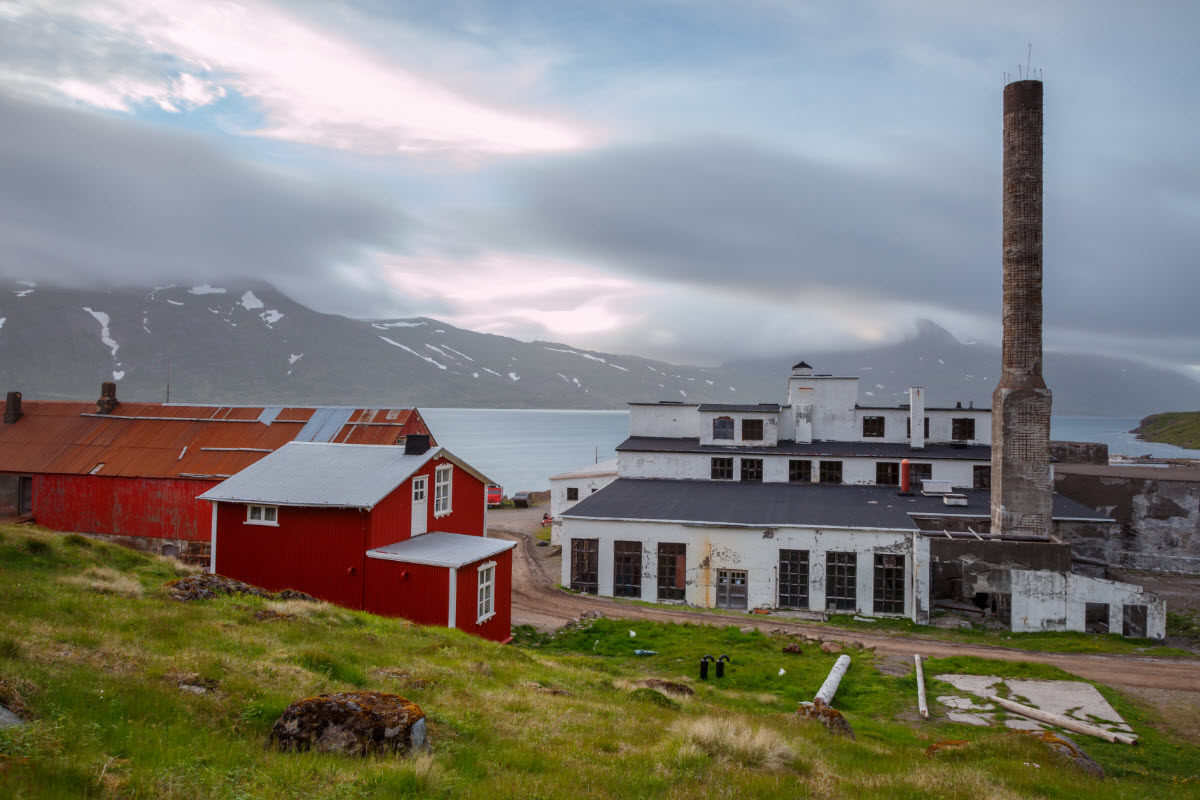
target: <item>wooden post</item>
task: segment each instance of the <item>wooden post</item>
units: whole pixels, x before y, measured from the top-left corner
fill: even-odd
[[[825,681],[820,688],[814,699],[814,705],[823,706],[830,706],[843,677],[847,671],[850,664],[850,658],[846,655],[840,655]]]
[[[925,719],[929,719],[929,715],[923,671],[922,660],[920,654],[914,654],[916,681],[917,681],[918,705],[920,716]]]
[[[1065,717],[1036,709],[991,695],[988,700],[1004,709],[1037,721],[1055,725],[1076,733],[1095,736],[1111,742],[1127,744],[1134,746],[1139,744],[1137,738],[1122,734],[1115,733]]]

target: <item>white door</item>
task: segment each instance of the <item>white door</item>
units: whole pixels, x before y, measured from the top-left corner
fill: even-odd
[[[410,536],[415,536],[427,532],[427,476],[418,476],[413,478],[413,492]]]

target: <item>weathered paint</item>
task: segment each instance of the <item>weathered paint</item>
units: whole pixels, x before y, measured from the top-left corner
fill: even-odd
[[[366,586],[364,596],[364,608],[372,613],[408,619],[418,624],[444,626],[448,625],[447,602],[450,569],[446,568],[373,558],[366,558]]]
[[[642,600],[657,601],[657,552],[659,543],[687,543],[685,603],[702,607],[712,607],[715,601],[715,574],[718,569],[746,570],[748,608],[773,608],[777,606],[779,550],[809,550],[809,598],[812,611],[825,610],[825,554],[829,551],[858,553],[855,613],[873,615],[874,584],[873,579],[874,556],[877,552],[903,556],[907,582],[903,615],[913,618],[928,612],[914,600],[916,587],[928,587],[928,548],[918,550],[919,558],[913,559],[914,532],[818,529],[814,528],[711,527],[653,522],[623,522],[617,525],[602,521],[567,518],[563,525],[562,584],[570,585],[570,548],[572,538],[599,540],[598,595],[611,596],[613,592],[615,541],[642,541]]]
[[[195,498],[219,482],[179,479],[128,478],[81,475],[33,475],[33,514],[37,523],[53,530],[140,537],[202,541],[210,536],[210,521],[208,504]]]
[[[1146,632],[1149,638],[1160,639],[1165,636],[1166,604],[1162,599],[1136,585],[1052,571],[1012,570],[1010,574],[1012,627],[1013,632],[1058,631],[1085,631],[1086,607],[1087,603],[1103,603],[1109,606],[1108,630],[1113,633],[1122,633],[1124,606],[1146,606]]]
[[[457,570],[457,585],[456,628],[493,641],[505,641],[511,636],[511,605],[509,601],[512,585],[512,570],[511,549],[496,556],[467,564]],[[479,565],[495,562],[495,580],[493,591],[495,614],[482,622],[477,622]]]
[[[215,562],[218,573],[273,591],[295,589],[349,608],[361,608],[363,604],[363,583],[368,521],[367,512],[356,509],[278,507],[278,525],[249,524],[246,520],[246,504],[218,503],[218,547]]]

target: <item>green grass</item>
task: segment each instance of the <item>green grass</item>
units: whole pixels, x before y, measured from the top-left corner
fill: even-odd
[[[1190,412],[1167,412],[1152,415],[1142,419],[1140,425],[1131,432],[1139,434],[1144,440],[1166,443],[1189,449],[1200,449],[1200,410]]]
[[[246,597],[187,603],[171,601],[159,587],[178,573],[174,563],[97,542],[86,543],[24,527],[0,527],[0,679],[23,694],[32,715],[25,726],[0,730],[0,797],[11,798],[510,798],[860,797],[867,798],[1200,797],[1200,749],[1159,730],[1152,712],[1116,691],[1099,689],[1133,726],[1144,746],[1131,748],[1090,740],[1080,743],[1114,777],[1101,785],[1058,764],[1037,744],[991,730],[916,719],[914,676],[893,677],[876,671],[873,654],[849,648],[853,663],[834,703],[856,730],[857,741],[838,740],[792,714],[797,702],[811,698],[836,658],[806,644],[802,656],[781,653],[785,639],[719,627],[602,620],[552,636],[518,629],[518,646],[500,646],[454,631],[423,627],[321,604],[281,603]],[[351,759],[312,753],[282,753],[267,746],[270,727],[289,702],[315,694],[360,688],[397,692],[425,709],[435,752],[429,757]],[[967,659],[930,659],[927,675],[955,670],[1063,678],[1054,667]],[[697,694],[669,699],[637,684],[648,677],[687,683]],[[970,753],[922,758],[927,745],[951,737],[976,742]],[[731,656],[724,679],[697,680],[699,658],[706,654]],[[253,613],[266,607],[286,611],[298,619],[259,623]],[[214,689],[198,696],[178,689],[185,678]],[[140,585],[140,596],[106,589],[130,582]]]

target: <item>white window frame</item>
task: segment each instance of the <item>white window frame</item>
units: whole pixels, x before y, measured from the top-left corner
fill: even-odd
[[[417,476],[413,478],[413,495],[412,499],[414,503],[422,502],[426,500],[427,490],[427,476]]]
[[[452,513],[452,506],[453,464],[444,464],[436,468],[434,486],[434,517],[439,518]]]
[[[479,565],[477,572],[477,616],[476,625],[481,624],[496,615],[495,596],[495,561],[490,561]]]
[[[255,525],[278,526],[278,507],[272,505],[252,504],[248,504],[245,524]],[[258,515],[255,519],[255,512],[257,509]]]

